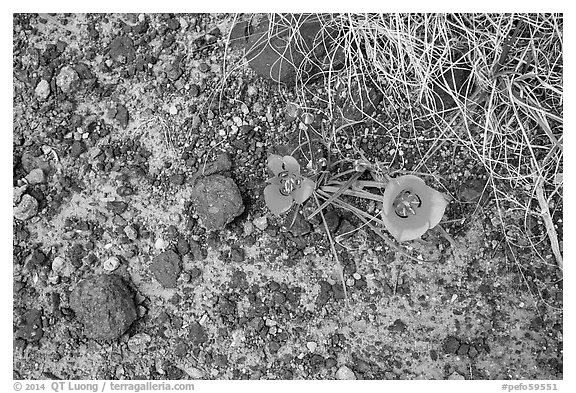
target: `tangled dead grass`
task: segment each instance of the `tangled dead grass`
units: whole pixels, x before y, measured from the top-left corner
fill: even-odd
[[[304,108],[323,108],[328,127],[316,133],[341,158],[351,156],[341,150],[338,144],[340,134],[348,132],[350,123],[341,123],[342,113],[338,100],[342,96],[362,114],[361,121],[367,121],[385,131],[395,146],[407,142],[405,136],[400,140],[400,130],[408,131],[408,143],[419,144],[422,123],[435,130],[432,144],[417,157],[413,172],[427,173],[429,163],[437,159],[444,146],[457,146],[484,171],[494,209],[507,246],[520,271],[524,268],[516,256],[520,247],[530,246],[538,260],[545,265],[556,263],[562,270],[563,108],[563,14],[316,14],[312,15],[269,15],[271,37],[281,30],[286,42],[292,42],[281,55],[288,64],[295,58],[290,52],[296,48],[306,55],[298,65],[295,92],[299,105]],[[373,114],[364,112],[366,94],[358,94],[370,90],[379,92],[383,99],[381,107],[401,121],[391,126]],[[311,48],[300,34],[301,27],[311,20],[317,21],[321,26]],[[316,69],[324,88],[320,93],[317,84],[308,84],[311,64]],[[371,160],[372,168],[389,168],[389,163]],[[372,159],[356,148],[353,159]],[[321,51],[325,56],[318,59],[317,52]]]

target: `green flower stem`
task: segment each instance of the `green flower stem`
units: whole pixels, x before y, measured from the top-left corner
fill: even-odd
[[[363,173],[364,172],[356,172],[356,174],[351,177],[347,182],[342,185],[338,191],[337,191],[327,200],[312,213],[306,218],[309,220],[322,210],[331,202],[333,198],[335,198],[342,194],[345,190],[347,190],[350,185],[360,177]]]
[[[362,180],[358,180],[351,186],[354,188],[385,188],[386,184],[385,182],[379,181]],[[343,184],[343,182],[335,181],[330,181],[329,186],[331,185],[335,185],[339,186]]]
[[[378,202],[382,202],[382,196],[365,191],[359,190],[345,189],[341,194],[352,196],[369,200],[373,200]],[[342,187],[330,186],[323,186],[319,189],[329,194],[335,194]]]

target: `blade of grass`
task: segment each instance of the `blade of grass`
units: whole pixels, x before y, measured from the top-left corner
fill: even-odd
[[[342,283],[345,300],[346,302],[348,299],[346,285],[344,278],[344,268],[339,259],[331,234],[323,213],[320,209],[320,214],[330,243],[332,252],[335,259],[337,263],[339,268],[340,278]],[[313,193],[316,202],[319,207],[320,203],[316,193]]]
[[[340,195],[356,180],[363,174],[363,170],[362,172],[358,172],[353,175],[348,181],[341,186],[337,192],[336,192],[327,200],[312,213],[307,217],[308,221],[330,204],[332,200]]]

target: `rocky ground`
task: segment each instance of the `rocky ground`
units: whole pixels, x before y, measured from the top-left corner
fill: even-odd
[[[296,93],[258,75],[245,61],[241,45],[225,45],[233,26],[231,15],[14,15],[14,128],[13,137],[14,237],[13,244],[14,291],[14,379],[561,379],[563,375],[562,279],[554,264],[539,264],[527,250],[517,265],[505,250],[488,207],[477,210],[474,166],[458,156],[430,163],[442,173],[451,173],[452,191],[467,203],[452,203],[447,211],[453,243],[434,230],[407,246],[415,261],[391,249],[366,229],[348,232],[360,226],[349,213],[332,208],[326,214],[344,268],[348,299],[344,295],[324,227],[317,217],[307,222],[302,214],[273,217],[261,197],[268,178],[266,159],[270,153],[287,153],[298,139],[300,126],[287,120],[283,109]],[[368,123],[362,136],[348,135],[374,160],[388,153],[378,129]],[[410,169],[410,146],[406,146],[399,165]],[[375,109],[385,121],[394,122],[382,105]],[[313,199],[303,209],[315,209]]]

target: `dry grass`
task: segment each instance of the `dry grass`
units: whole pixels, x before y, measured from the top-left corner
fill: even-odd
[[[338,96],[357,97],[358,110],[362,110],[362,96],[358,92],[376,88],[383,96],[383,107],[402,121],[390,126],[365,112],[362,118],[385,130],[395,145],[400,145],[399,130],[408,130],[414,145],[419,143],[416,124],[426,122],[433,125],[437,135],[428,149],[422,150],[414,171],[428,172],[428,164],[439,158],[438,154],[445,146],[458,146],[485,171],[502,230],[509,246],[529,243],[537,253],[545,240],[560,267],[562,262],[555,225],[561,225],[551,204],[562,205],[563,111],[563,15],[545,14],[330,14],[295,18],[271,16],[271,20],[297,42],[303,42],[298,36],[301,23],[316,17],[322,24],[320,35],[335,37],[327,57],[320,61],[311,55],[307,60],[316,64],[323,74],[324,91],[319,93],[316,87],[297,79],[296,91],[301,107],[318,107],[317,101],[326,104],[325,115],[331,125],[317,133],[341,158],[362,159],[359,148],[352,157],[343,152],[339,143],[339,134],[348,132],[349,128],[341,127]],[[525,224],[516,237],[511,236],[510,225],[519,226],[507,219],[520,213]],[[459,76],[460,69],[470,73],[468,79],[459,87],[452,79],[453,75]],[[441,90],[454,101],[449,108],[441,107],[438,95]],[[545,230],[539,232],[530,227],[532,220],[543,222]],[[387,168],[386,163],[371,161],[376,168]],[[549,263],[550,259],[541,254],[542,261]],[[330,67],[336,63],[341,68]]]
[[[297,105],[320,112],[326,120],[318,130],[309,127],[311,134],[300,133],[304,144],[311,139],[322,139],[335,160],[353,162],[360,159],[367,161],[375,179],[385,179],[396,156],[384,161],[368,156],[356,145],[344,148],[341,143],[362,124],[378,129],[397,155],[400,146],[410,144],[418,153],[411,172],[433,176],[445,191],[451,192],[447,180],[452,174],[439,172],[434,164],[446,160],[442,153],[457,148],[486,175],[490,203],[485,207],[496,219],[515,264],[522,273],[526,267],[518,256],[521,248],[531,247],[534,258],[544,265],[556,264],[562,269],[561,247],[563,171],[563,16],[558,14],[320,14],[295,16],[269,15],[270,33],[264,40],[279,32],[299,50],[307,54],[299,65],[294,92]],[[363,111],[368,91],[379,93],[384,98],[379,107],[393,122]],[[300,35],[300,26],[312,20],[320,21],[320,30],[311,48]],[[361,116],[354,121],[343,119],[342,102],[356,107]],[[321,89],[306,78],[311,65],[315,66]],[[309,53],[324,45],[327,56],[321,57]],[[287,49],[280,53],[289,64],[293,57]],[[453,165],[451,171],[462,171]],[[462,220],[468,217],[449,217]]]

